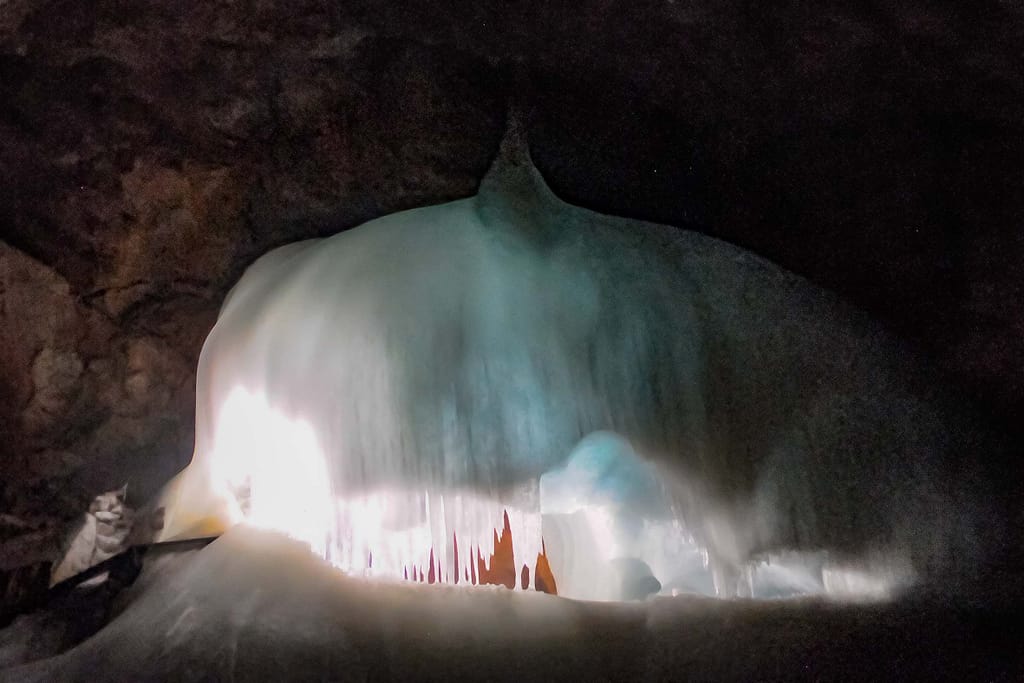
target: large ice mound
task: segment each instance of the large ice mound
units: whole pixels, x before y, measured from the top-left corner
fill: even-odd
[[[697,233],[599,214],[564,203],[550,191],[513,134],[475,197],[382,217],[332,237],[277,248],[253,264],[230,294],[202,352],[198,373],[196,449],[192,464],[167,491],[164,539],[242,520],[285,531],[349,571],[403,578],[429,571],[450,582],[471,579],[468,562],[492,553],[504,512],[509,514],[517,566],[532,567],[548,536],[561,539],[549,552],[566,594],[589,597],[622,595],[609,585],[653,586],[636,568],[648,567],[659,588],[730,595],[799,592],[830,586],[852,592],[970,574],[1000,539],[979,458],[987,447],[911,358],[860,315],[822,290],[746,251]],[[593,452],[595,433],[612,455]],[[800,557],[795,575],[782,558]],[[628,582],[614,568],[632,567]]]

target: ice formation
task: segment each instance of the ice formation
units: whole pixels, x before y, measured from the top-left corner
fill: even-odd
[[[973,457],[984,445],[948,425],[961,423],[907,356],[859,315],[814,286],[737,247],[695,233],[586,211],[555,198],[512,133],[474,198],[384,216],[342,234],[278,248],[253,264],[228,297],[203,349],[198,372],[196,448],[193,463],[167,491],[164,538],[201,533],[242,520],[293,535],[346,571],[398,578],[477,582],[475,558],[489,558],[507,512],[517,567],[533,568],[545,548],[561,594],[602,600],[650,590],[779,596],[821,591],[882,592],[915,579],[967,574],[999,530],[986,526],[991,512],[972,494],[983,477]]]

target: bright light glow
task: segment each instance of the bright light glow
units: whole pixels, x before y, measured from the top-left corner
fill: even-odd
[[[263,396],[255,395],[242,388],[236,388],[229,395],[221,408],[214,438],[214,452],[203,461],[208,463],[210,480],[216,493],[228,499],[234,498],[238,509],[249,523],[262,528],[283,532],[310,545],[313,552],[322,555],[326,553],[331,532],[332,502],[326,460],[312,427],[304,420],[287,418],[271,408]]]
[[[335,496],[331,490],[328,464],[313,428],[304,420],[286,417],[270,407],[265,398],[238,387],[231,391],[217,413],[212,452],[192,465],[203,473],[219,509],[229,511],[222,523],[229,525],[243,521],[257,527],[281,532],[308,544],[313,551],[349,573],[396,579],[407,578],[413,570],[425,576],[434,564],[438,582],[457,583],[456,577],[478,553],[486,563],[494,551],[494,531],[502,527],[504,514],[508,517],[515,549],[515,568],[527,565],[532,573],[542,546],[540,513],[470,493],[442,494],[425,491],[383,490],[357,496]],[[461,544],[461,564],[456,564],[456,543]]]
[[[210,495],[224,515],[223,526],[241,522],[286,534],[309,545],[311,550],[350,574],[396,580],[424,580],[463,585],[480,584],[478,562],[489,570],[497,536],[507,516],[513,549],[512,568],[529,567],[531,588],[536,580],[536,563],[547,538],[548,557],[562,596],[592,600],[616,600],[630,594],[623,584],[649,573],[666,593],[721,594],[713,581],[707,553],[677,519],[653,468],[638,457],[626,441],[613,433],[598,433],[583,440],[563,465],[501,500],[470,492],[444,493],[393,488],[360,495],[336,496],[331,489],[327,459],[309,422],[279,414],[263,397],[239,387],[230,392],[218,412],[212,452],[194,463],[191,474],[202,472],[202,483]],[[893,574],[830,566],[820,555],[789,555],[749,564],[735,592],[752,597],[784,597],[823,593],[859,597],[886,597]],[[522,509],[511,502],[539,502],[539,509]]]
[[[211,453],[194,461],[173,488],[178,516],[191,520],[218,517],[215,526],[222,529],[239,522],[287,534],[347,573],[369,577],[470,585],[481,583],[478,566],[489,570],[496,540],[507,516],[513,551],[511,568],[529,567],[531,589],[536,581],[536,564],[544,546],[561,596],[590,600],[616,600],[636,596],[626,585],[650,575],[667,595],[686,593],[770,598],[820,594],[862,599],[888,598],[893,586],[910,583],[910,568],[833,566],[822,553],[792,553],[746,564],[732,585],[716,579],[706,551],[682,524],[654,467],[640,459],[626,441],[614,433],[599,432],[584,439],[561,466],[499,498],[466,491],[450,493],[402,488],[378,489],[365,494],[340,496],[332,492],[329,464],[313,428],[306,420],[282,415],[261,395],[236,386],[218,409]]]

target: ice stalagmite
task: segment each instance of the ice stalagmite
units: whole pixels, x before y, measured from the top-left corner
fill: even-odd
[[[897,580],[967,575],[1001,535],[991,524],[976,456],[985,446],[968,432],[911,359],[854,311],[802,279],[727,243],[670,227],[602,215],[564,203],[549,190],[513,130],[474,198],[388,215],[332,237],[280,247],[254,263],[228,297],[202,352],[198,373],[196,446],[193,462],[167,492],[166,538],[242,519],[288,532],[348,570],[400,577],[428,574],[465,580],[468,559],[489,554],[504,512],[509,514],[517,566],[533,565],[542,546],[542,482],[573,469],[568,457],[589,434],[604,433],[615,443],[610,486],[625,487],[611,503],[584,500],[570,510],[555,493],[543,535],[574,535],[573,514],[589,514],[587,541],[563,537],[556,555],[581,542],[595,559],[575,564],[573,584],[637,559],[667,585],[677,563],[703,556],[720,594],[742,593],[751,585],[750,558],[780,552],[826,553],[833,565],[873,571]],[[638,548],[594,548],[631,539]],[[597,527],[615,530],[615,540],[601,539]],[[679,542],[678,552],[651,553]]]

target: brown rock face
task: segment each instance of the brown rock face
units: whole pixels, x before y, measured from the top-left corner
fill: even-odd
[[[188,459],[188,442],[179,435],[193,399],[194,368],[165,337],[139,333],[125,334],[110,318],[73,295],[71,286],[50,268],[4,244],[0,248],[0,286],[5,307],[0,312],[0,349],[5,369],[2,388],[4,458],[0,463],[3,474],[2,560],[4,567],[52,557],[63,525],[87,504],[92,490],[107,481],[121,480],[139,488],[143,496]]]
[[[201,343],[229,286],[256,256],[281,243],[343,229],[383,213],[471,194],[494,152],[510,94],[531,111],[534,156],[556,190],[569,200],[595,209],[693,227],[752,249],[850,298],[893,327],[1009,424],[1024,414],[1024,241],[1019,224],[1024,212],[1024,80],[1019,47],[1024,39],[1024,8],[993,0],[963,6],[903,2],[899,10],[853,10],[834,4],[769,3],[752,10],[736,2],[501,2],[393,3],[374,0],[234,3],[12,0],[0,10],[0,555],[0,565],[13,566],[55,556],[62,528],[97,494],[127,484],[129,499],[145,498],[190,458],[195,367]]]

